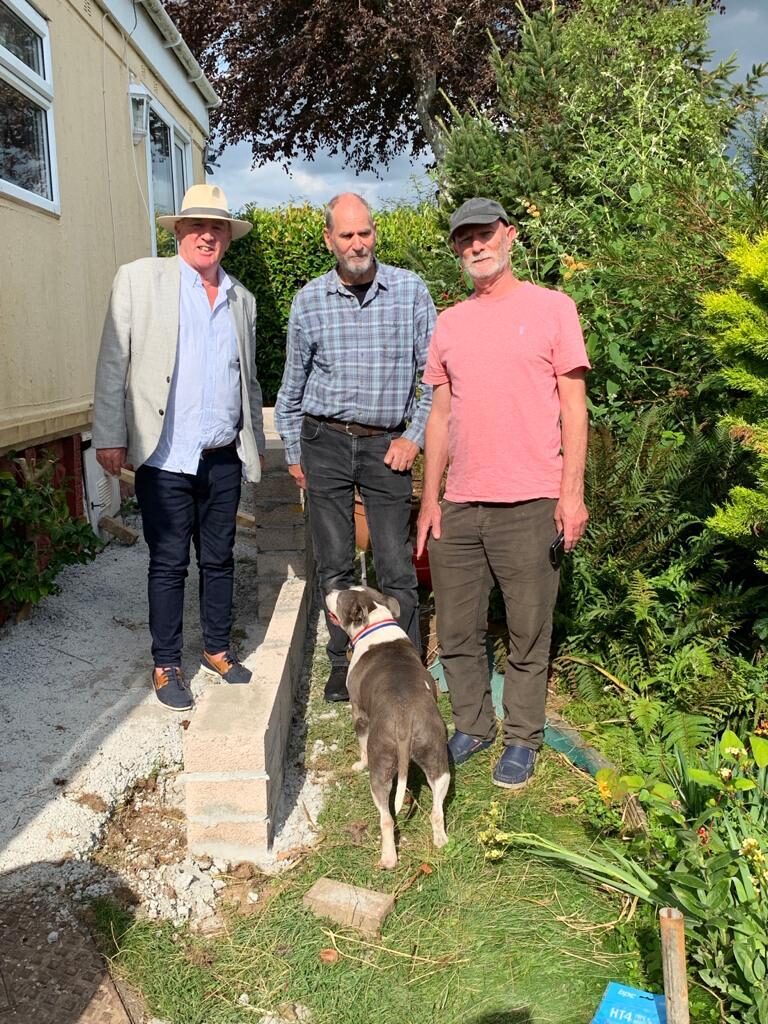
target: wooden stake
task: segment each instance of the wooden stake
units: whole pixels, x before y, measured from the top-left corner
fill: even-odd
[[[661,908],[660,919],[663,974],[667,1016],[667,1024],[690,1024],[686,964],[684,922],[684,916],[679,910],[672,908]]]
[[[98,522],[99,528],[113,536],[120,542],[126,545],[131,545],[135,543],[139,536],[138,532],[113,517],[107,516],[102,516]]]

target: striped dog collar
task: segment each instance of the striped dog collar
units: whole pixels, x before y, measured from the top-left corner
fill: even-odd
[[[387,627],[394,626],[401,627],[396,619],[390,618],[365,627],[352,638],[350,642],[353,648],[360,641],[378,630]]]

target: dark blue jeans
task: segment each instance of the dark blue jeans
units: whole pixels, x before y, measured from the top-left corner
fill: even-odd
[[[202,454],[196,475],[169,472],[142,465],[136,473],[135,492],[142,514],[144,536],[149,549],[148,595],[149,601],[149,625],[152,638],[152,655],[156,666],[180,665],[183,640],[183,614],[184,590],[190,557],[190,538],[194,544],[199,570],[200,615],[205,649],[215,654],[229,647],[231,630],[236,516],[240,495],[242,466],[233,446]]]
[[[410,472],[393,472],[383,461],[390,444],[400,434],[389,433],[374,437],[353,437],[308,417],[303,422],[301,441],[303,469],[307,478],[310,526],[320,588],[323,595],[335,589],[345,589],[355,584],[354,489],[356,485],[363,500],[371,539],[376,576],[382,592],[395,597],[400,605],[400,624],[421,653],[417,583],[410,540],[410,527],[412,484]],[[326,614],[330,638],[328,653],[332,666],[346,665],[347,634],[331,622]]]

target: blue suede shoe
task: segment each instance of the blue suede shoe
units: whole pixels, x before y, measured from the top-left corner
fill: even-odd
[[[526,786],[532,779],[537,752],[529,748],[518,746],[506,746],[493,771],[492,780],[494,785],[511,790],[519,790]]]
[[[457,730],[449,740],[447,745],[448,749],[449,758],[457,765],[466,761],[476,753],[491,746],[494,740],[480,740]]]

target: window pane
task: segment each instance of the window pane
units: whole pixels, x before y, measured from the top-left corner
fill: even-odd
[[[174,200],[171,136],[170,129],[154,112],[150,110],[150,137],[152,178],[155,216],[163,214],[175,213]]]
[[[49,165],[46,114],[44,110],[0,78],[0,178],[48,199],[53,199]]]
[[[178,212],[181,208],[183,197],[187,189],[186,176],[186,171],[184,159],[184,149],[177,141],[174,143],[175,157],[175,191],[176,201],[175,212]]]
[[[40,75],[44,75],[42,40],[38,34],[24,22],[0,0],[0,46],[4,47],[31,69]]]

